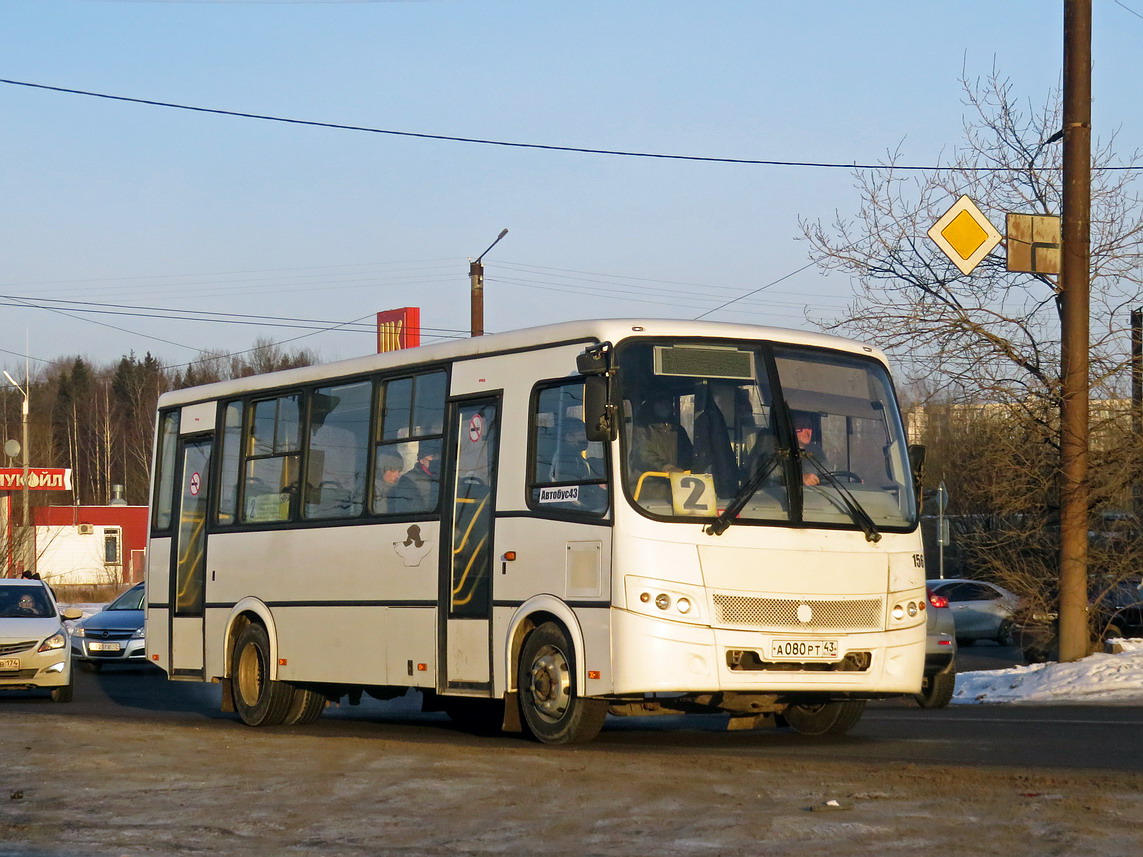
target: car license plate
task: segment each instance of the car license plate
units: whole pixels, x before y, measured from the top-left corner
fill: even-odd
[[[814,640],[775,640],[770,643],[770,660],[792,660],[796,661],[805,660],[838,660],[838,640],[816,639]]]
[[[0,671],[19,670],[21,663],[19,658],[0,658]]]
[[[91,651],[112,652],[118,652],[121,648],[120,644],[116,642],[92,642],[88,644]]]

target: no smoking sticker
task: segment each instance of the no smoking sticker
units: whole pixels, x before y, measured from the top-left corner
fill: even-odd
[[[481,439],[483,432],[483,418],[478,413],[470,419],[468,430],[470,441],[476,442]]]
[[[201,487],[201,474],[195,471],[191,476],[189,482],[189,493],[193,496],[197,496]]]

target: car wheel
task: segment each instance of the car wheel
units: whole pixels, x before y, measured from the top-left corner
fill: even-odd
[[[97,673],[101,670],[103,665],[100,663],[84,660],[77,660],[75,663],[81,671],[89,673]]]
[[[800,734],[811,736],[836,735],[847,733],[858,721],[865,707],[865,700],[845,700],[811,705],[789,705],[782,716],[790,727]]]
[[[921,692],[915,695],[915,699],[922,708],[932,709],[946,707],[952,699],[955,687],[955,672],[952,668],[924,678]]]
[[[1000,646],[1008,646],[1012,645],[1013,639],[1013,623],[1009,620],[1003,620],[999,626],[995,640]]]
[[[72,678],[67,685],[56,687],[51,689],[50,694],[51,700],[56,703],[69,703],[73,700],[74,688],[74,678]]]
[[[575,691],[575,662],[573,650],[564,630],[552,621],[541,625],[531,632],[525,641],[518,663],[518,698],[522,719],[536,739],[547,744],[584,743],[594,738],[601,729],[607,713],[607,701],[582,698]]]
[[[232,654],[231,677],[235,707],[243,722],[251,726],[279,725],[283,722],[290,710],[294,697],[293,688],[288,684],[270,679],[271,671],[270,648],[267,632],[261,624],[251,623],[240,633]]]

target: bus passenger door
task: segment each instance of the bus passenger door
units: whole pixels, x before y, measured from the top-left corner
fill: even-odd
[[[183,439],[180,456],[181,472],[178,496],[178,521],[172,553],[172,609],[170,652],[170,677],[187,676],[202,677],[204,668],[204,619],[206,556],[206,528],[211,466],[212,438],[207,435]]]
[[[441,613],[443,617],[442,689],[488,691],[491,687],[491,662],[490,629],[492,595],[493,539],[497,458],[499,438],[499,398],[481,398],[452,402],[450,422],[453,428],[452,448],[445,462],[449,476],[447,482],[446,521],[442,521],[442,534],[451,533],[448,550],[442,550]]]

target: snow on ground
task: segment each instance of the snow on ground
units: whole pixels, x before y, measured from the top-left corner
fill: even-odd
[[[1037,702],[1090,703],[1124,702],[1143,703],[1143,639],[1118,641],[1121,652],[1114,654],[1094,654],[1076,662],[1066,663],[1050,662],[990,671],[968,672],[957,675],[953,703],[968,704]]]

